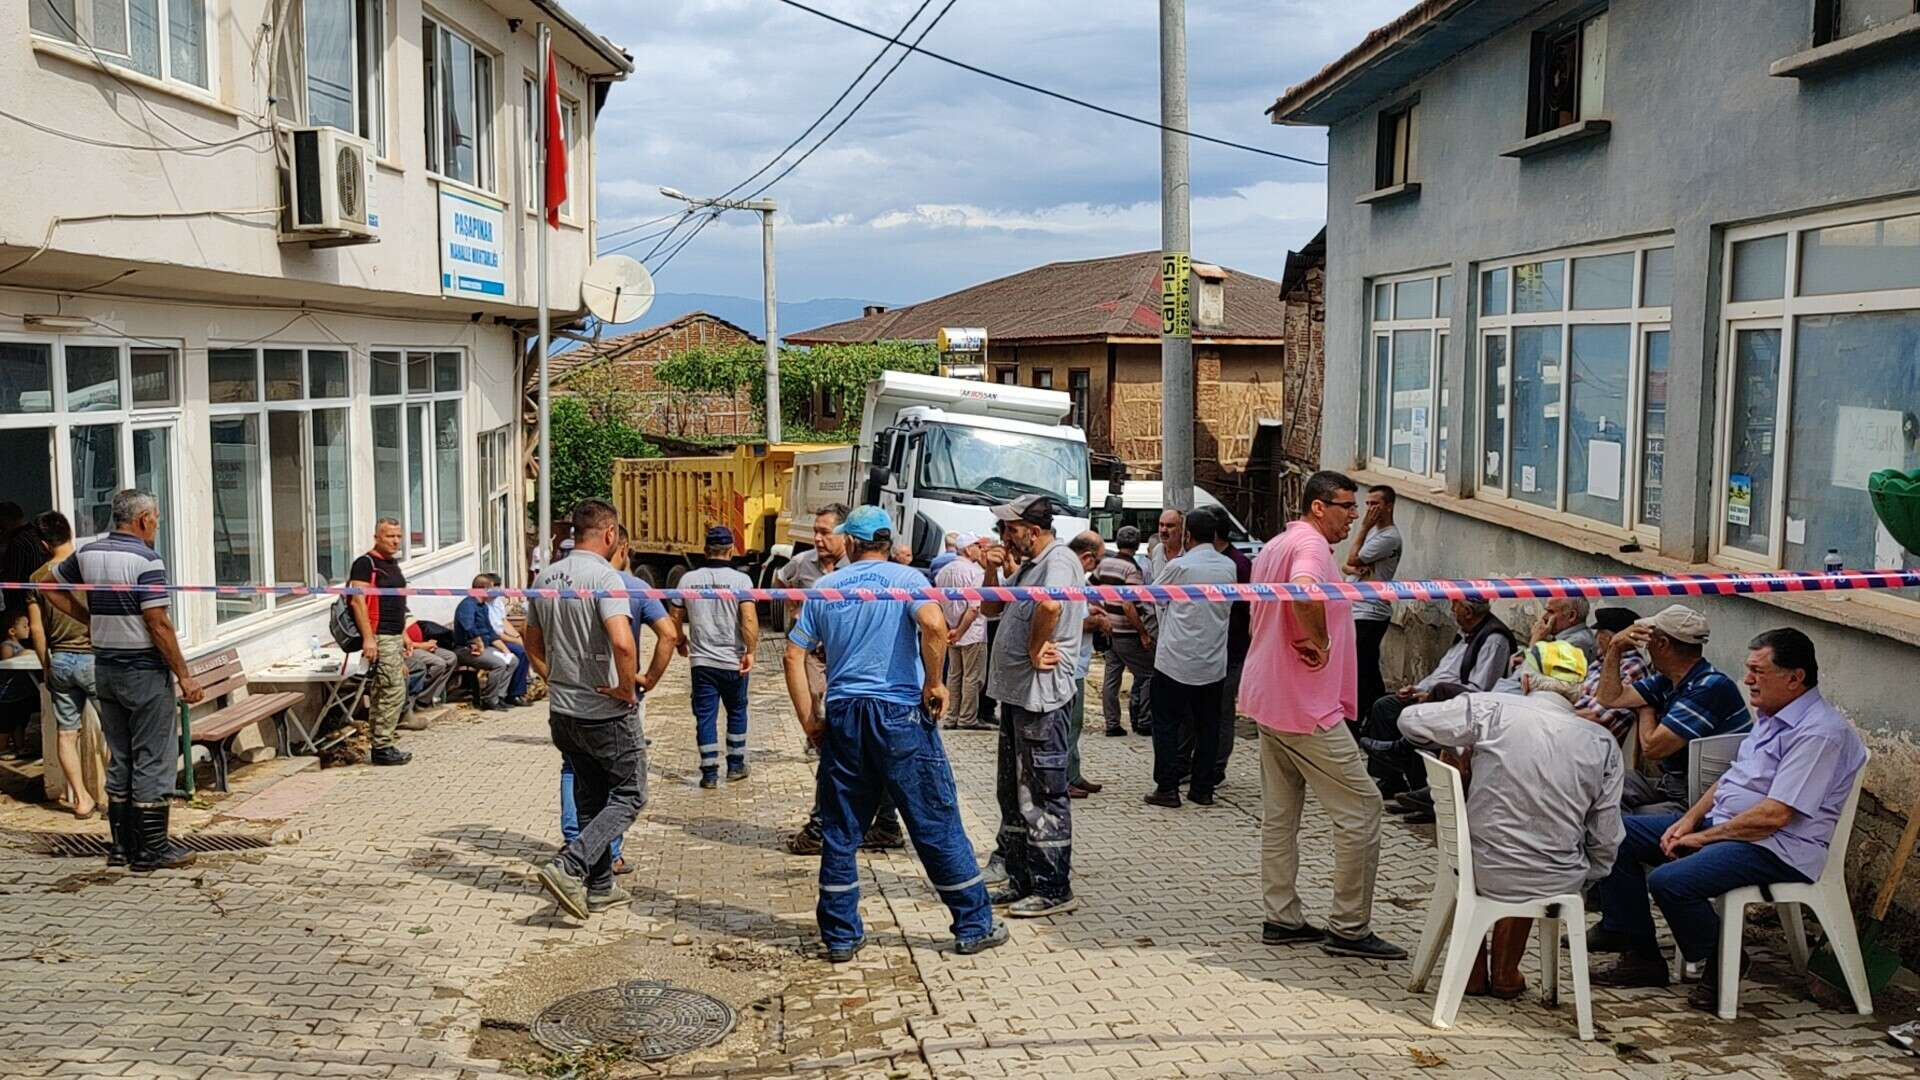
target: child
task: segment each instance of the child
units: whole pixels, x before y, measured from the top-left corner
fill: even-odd
[[[38,711],[38,695],[33,676],[25,672],[0,672],[0,727],[7,732],[9,747],[5,756],[11,758],[38,757],[37,753],[27,751],[25,732],[29,721]],[[30,647],[29,620],[25,610],[7,616],[5,637],[0,639],[0,660],[11,660],[26,653]]]

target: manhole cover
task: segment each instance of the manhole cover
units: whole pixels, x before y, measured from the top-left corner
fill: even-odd
[[[715,1044],[732,1031],[738,1018],[730,1006],[708,995],[654,980],[631,980],[616,986],[584,992],[562,999],[543,1010],[532,1026],[532,1036],[542,1045],[557,1053],[576,1052],[602,1043],[631,1047],[637,1060],[659,1060]]]

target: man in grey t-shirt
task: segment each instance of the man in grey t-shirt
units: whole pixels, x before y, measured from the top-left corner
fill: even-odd
[[[1180,807],[1179,783],[1190,772],[1189,798],[1199,805],[1212,805],[1220,725],[1220,700],[1227,674],[1232,604],[1203,601],[1178,601],[1158,605],[1160,633],[1154,659],[1153,732],[1155,790],[1144,797],[1149,804],[1171,808]],[[1185,516],[1186,541],[1184,552],[1169,561],[1156,577],[1154,585],[1189,586],[1234,584],[1237,574],[1236,564],[1213,545],[1220,528],[1218,516],[1204,508]]]
[[[998,790],[1001,813],[997,855],[1006,866],[1007,886],[996,895],[996,903],[1008,902],[1011,917],[1035,917],[1064,913],[1078,906],[1070,888],[1071,816],[1068,788],[1068,715],[1078,681],[1075,673],[1087,603],[1046,599],[983,604],[984,613],[1002,615],[989,660],[987,688],[1000,705]],[[993,509],[1007,546],[1025,559],[1019,571],[1003,584],[1026,587],[1068,587],[1084,585],[1085,571],[1080,559],[1053,532],[1054,503],[1046,495],[1025,495]],[[985,566],[987,587],[1002,585],[1003,561],[996,556]]]
[[[1385,581],[1395,578],[1403,549],[1402,536],[1393,520],[1397,493],[1388,485],[1377,485],[1370,488],[1366,497],[1366,512],[1353,541],[1345,567],[1348,581]],[[1386,692],[1380,664],[1381,646],[1392,618],[1392,603],[1384,600],[1361,600],[1352,603],[1356,634],[1356,657],[1358,672],[1358,708],[1364,712]]]
[[[643,742],[637,715],[637,654],[628,599],[601,595],[590,597],[534,597],[529,604],[524,644],[536,669],[544,672],[549,689],[551,735],[574,774],[576,798],[582,831],[536,873],[541,884],[567,912],[579,919],[631,899],[613,882],[611,844],[628,830],[647,800]],[[535,589],[607,591],[625,588],[618,572],[607,560],[617,545],[618,514],[608,502],[592,498],[581,501],[573,510],[574,549],[539,575]]]
[[[682,630],[681,649],[691,660],[691,703],[696,724],[702,788],[718,787],[720,748],[716,726],[718,711],[723,702],[727,713],[727,779],[733,781],[747,778],[746,749],[748,734],[748,680],[758,636],[757,612],[752,600],[697,599],[675,602],[672,609],[676,628]],[[716,525],[705,536],[705,564],[682,577],[680,588],[752,589],[752,579],[729,564],[735,543],[731,529]]]

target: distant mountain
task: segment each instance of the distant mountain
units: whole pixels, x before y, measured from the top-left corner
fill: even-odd
[[[642,318],[628,324],[607,327],[604,333],[609,337],[635,330],[661,325],[691,312],[705,311],[735,324],[757,336],[764,336],[764,303],[761,298],[697,293],[659,293],[652,306]],[[800,302],[779,302],[778,307],[779,330],[784,334],[861,316],[865,306],[876,302],[847,298],[821,298]]]

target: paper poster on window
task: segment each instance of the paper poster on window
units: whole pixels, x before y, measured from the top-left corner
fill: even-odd
[[[1751,525],[1752,497],[1752,478],[1746,474],[1732,474],[1729,478],[1727,497],[1727,520],[1730,525],[1747,526]]]
[[[1621,443],[1594,439],[1588,443],[1588,466],[1587,489],[1589,495],[1599,499],[1616,500],[1621,498],[1623,447]]]
[[[1410,454],[1409,471],[1424,475],[1428,470],[1428,447],[1426,441],[1416,441],[1410,447]]]
[[[1485,470],[1488,477],[1498,477],[1500,473],[1501,459],[1501,451],[1494,450],[1485,452]]]
[[[1868,478],[1873,472],[1887,468],[1902,468],[1905,463],[1905,440],[1902,430],[1903,417],[1899,411],[1841,405],[1837,408],[1831,482],[1834,486],[1866,491]]]
[[[1523,465],[1520,469],[1521,490],[1525,493],[1534,493],[1538,490],[1537,486],[1536,467],[1531,465]]]
[[[1414,435],[1424,435],[1428,427],[1428,408],[1424,406],[1411,408],[1411,429]]]
[[[1806,519],[1788,517],[1786,521],[1786,542],[1791,545],[1804,545],[1806,541]]]

